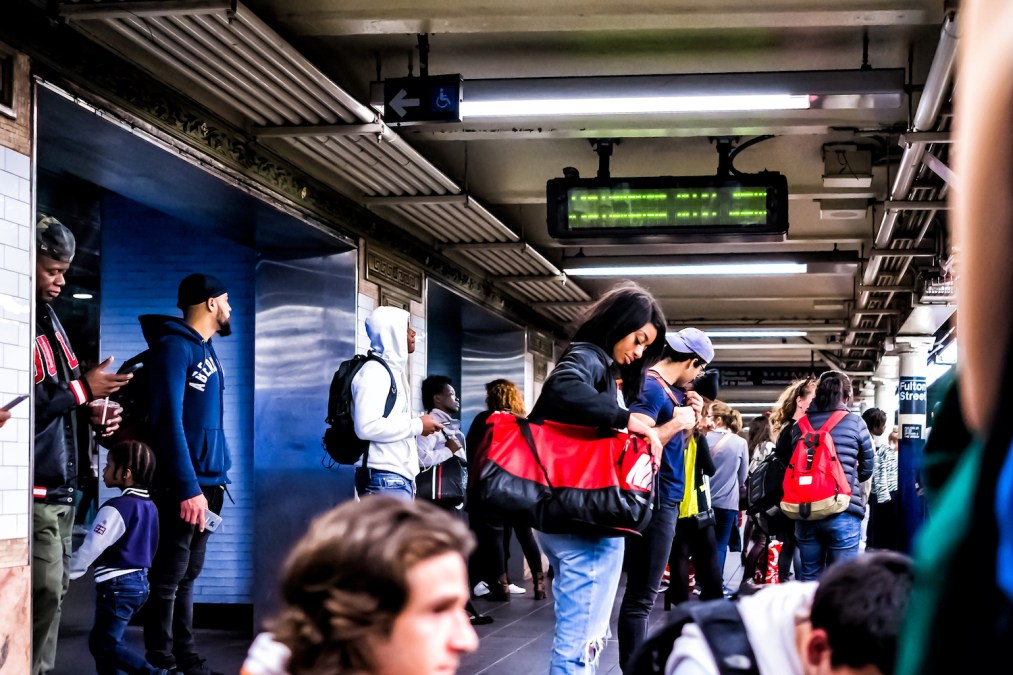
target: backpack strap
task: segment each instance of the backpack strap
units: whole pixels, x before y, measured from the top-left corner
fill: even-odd
[[[671,385],[665,381],[658,372],[650,369],[648,371],[648,375],[657,381],[662,387],[665,392],[672,401],[677,408],[681,405],[671,389]]]
[[[759,675],[758,666],[740,613],[735,603],[726,599],[717,599],[708,601],[684,603],[693,619],[703,634],[713,655],[721,675]]]
[[[841,422],[849,413],[847,410],[835,410],[820,428],[820,431],[824,431],[829,432]]]
[[[392,371],[388,363],[379,355],[370,349],[366,356],[367,360],[375,360],[382,364],[387,371],[390,377],[391,383],[386,399],[383,417],[387,418],[395,405],[397,392],[396,381]],[[369,449],[372,443],[368,442],[363,455],[362,469],[367,469]]]

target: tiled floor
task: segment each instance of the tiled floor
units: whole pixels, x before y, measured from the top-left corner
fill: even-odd
[[[515,596],[508,603],[496,603],[476,600],[477,609],[494,617],[494,623],[476,628],[480,638],[479,650],[462,658],[460,675],[540,675],[547,672],[554,621],[552,600],[532,601],[530,581],[525,581],[528,594]],[[84,675],[94,672],[94,663],[88,651],[87,638],[91,626],[94,603],[94,588],[89,575],[73,583],[64,606],[56,668],[52,675]],[[211,666],[225,673],[238,674],[253,636],[239,632],[204,629],[197,632],[198,648]],[[617,643],[611,639],[603,653],[599,671],[600,675],[615,675],[619,673]],[[738,554],[729,554],[725,572],[726,584],[737,587],[741,572]],[[143,651],[140,628],[130,627],[127,638],[138,651]],[[665,616],[660,599],[652,615],[652,622],[661,620]],[[613,634],[619,605],[616,601],[613,611]]]

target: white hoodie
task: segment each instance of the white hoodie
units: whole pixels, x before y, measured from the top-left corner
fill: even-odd
[[[383,416],[390,385],[390,377],[383,365],[374,361],[367,361],[353,379],[352,386],[354,427],[358,438],[370,441],[367,464],[370,469],[389,471],[410,479],[417,475],[419,468],[415,437],[423,432],[422,420],[412,412],[409,382],[405,372],[408,357],[407,332],[410,318],[407,311],[392,307],[378,307],[366,321],[366,330],[371,342],[371,350],[386,361],[394,376],[397,389],[395,404],[387,418]]]

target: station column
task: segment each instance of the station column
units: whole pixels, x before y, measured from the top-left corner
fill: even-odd
[[[900,498],[902,538],[907,550],[911,550],[912,540],[925,519],[925,501],[919,484],[923,453],[927,406],[926,389],[927,357],[933,339],[925,337],[900,337],[897,346],[900,358],[898,397],[900,434],[898,464],[898,498]]]

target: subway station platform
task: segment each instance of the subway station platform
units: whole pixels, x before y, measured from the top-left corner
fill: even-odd
[[[474,600],[478,610],[494,618],[494,623],[475,627],[480,639],[478,651],[462,657],[459,675],[514,675],[521,673],[532,675],[547,673],[553,634],[554,617],[552,599],[533,601],[530,579],[519,584],[528,590],[526,594],[513,596],[510,602],[492,602],[479,599]],[[52,675],[83,675],[94,672],[94,662],[88,650],[87,639],[93,622],[94,600],[94,585],[90,574],[72,583],[64,607],[56,667]],[[224,673],[238,674],[253,636],[249,631],[200,628],[196,631],[198,648],[210,666]],[[618,646],[613,638],[608,642],[598,671],[600,675],[619,675]],[[728,553],[725,572],[726,585],[736,586],[742,575],[738,554]],[[139,651],[143,651],[141,628],[132,626],[128,630],[127,640]],[[661,622],[665,615],[660,597],[652,614],[652,623]],[[613,606],[612,630],[615,637],[619,600]],[[621,599],[625,584],[625,576],[618,593]]]

